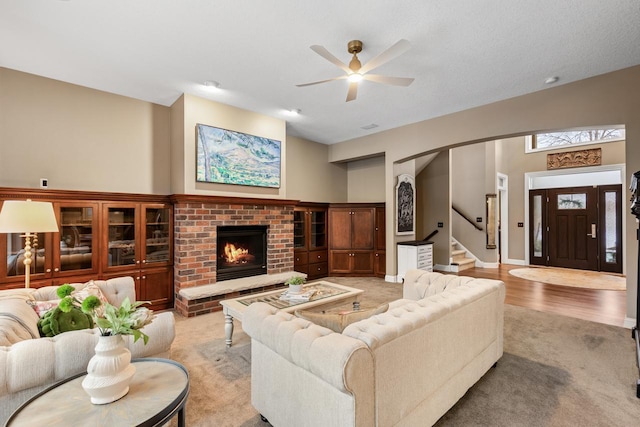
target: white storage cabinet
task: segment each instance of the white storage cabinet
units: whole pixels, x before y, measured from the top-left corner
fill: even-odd
[[[407,271],[413,269],[420,269],[431,272],[433,271],[433,242],[427,241],[410,241],[406,242],[402,242],[397,244],[397,262],[398,270],[397,281],[402,282]]]

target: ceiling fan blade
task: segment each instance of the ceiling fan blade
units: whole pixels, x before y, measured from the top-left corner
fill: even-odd
[[[319,81],[295,85],[298,87],[304,87],[319,84],[328,82],[336,80],[346,79],[348,76],[344,75],[346,76],[342,76],[324,80]]]
[[[348,102],[356,99],[358,86],[358,83],[352,81],[349,85],[348,93],[347,95],[346,102]]]
[[[409,40],[401,39],[389,48],[370,60],[369,62],[362,66],[362,67],[359,71],[360,74],[364,74],[378,67],[400,55],[409,50],[411,46]]]
[[[391,85],[398,86],[409,86],[414,80],[414,78],[396,77],[385,76],[372,74],[364,74],[363,79],[371,81],[378,83]]]
[[[315,52],[335,65],[344,71],[348,74],[352,72],[346,65],[332,54],[325,48],[319,45],[313,45],[309,47]]]

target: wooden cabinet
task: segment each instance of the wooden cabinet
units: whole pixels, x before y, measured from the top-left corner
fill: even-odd
[[[98,260],[99,244],[97,237],[99,233],[99,225],[97,211],[98,203],[87,201],[56,201],[51,200],[59,227],[58,233],[36,233],[32,239],[32,259],[30,281],[32,287],[38,287],[68,283],[78,277],[90,279],[95,277],[98,272],[99,266]],[[6,264],[0,265],[0,282],[5,283],[24,283],[24,238],[18,234],[12,233],[0,235],[0,253],[6,256]]]
[[[313,279],[327,276],[328,272],[327,239],[327,206],[322,204],[301,204],[294,209],[294,270],[308,275],[308,279]]]
[[[354,275],[367,276],[374,275],[380,267],[381,252],[376,250],[377,236],[376,223],[376,208],[385,206],[378,204],[342,204],[329,206],[329,275]],[[384,227],[381,232],[384,234]]]
[[[331,274],[336,275],[372,275],[374,271],[374,256],[373,251],[351,250],[347,251],[343,250],[330,250],[330,256]]]
[[[136,294],[137,299],[141,301],[148,301],[152,304],[144,306],[155,310],[159,310],[173,307],[173,269],[169,267],[148,267],[117,273],[107,273],[103,275],[103,279],[125,276],[130,276],[135,280]]]
[[[173,308],[173,206],[162,196],[47,190],[14,189],[0,188],[0,200],[11,199],[28,199],[52,202],[59,227],[58,233],[38,233],[34,238],[31,272],[31,286],[36,287],[84,282],[93,279],[104,279],[122,276],[132,276],[136,281],[136,295],[139,300],[151,301],[153,310]],[[0,259],[5,259],[7,263],[0,263],[0,289],[24,287],[23,240],[19,234],[0,234]]]
[[[402,242],[397,244],[398,252],[397,250],[398,257],[397,261],[398,271],[397,280],[402,281],[407,271],[413,269],[421,269],[427,271],[433,271],[433,242],[415,241],[409,241],[407,242]]]
[[[99,269],[98,254],[99,240],[98,203],[92,202],[55,202],[54,206],[59,226],[59,233],[55,233],[52,240],[60,244],[53,244],[53,269],[56,276],[61,277],[66,275],[95,274]]]
[[[374,274],[378,277],[384,278],[386,274],[386,242],[385,211],[385,206],[379,206],[375,208],[375,233],[374,237],[375,243]]]
[[[136,292],[138,299],[151,302],[151,308],[157,309],[173,302],[172,281],[172,269],[168,267],[172,264],[173,218],[173,210],[171,204],[116,202],[102,204],[102,214],[105,231],[102,235],[106,255],[102,259],[104,272],[110,276],[131,275],[136,281]]]

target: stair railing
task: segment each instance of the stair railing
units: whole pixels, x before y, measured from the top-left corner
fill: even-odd
[[[437,234],[439,231],[440,230],[436,229],[434,230],[421,241],[426,241],[430,240],[433,236]]]
[[[471,219],[459,210],[456,206],[452,205],[452,210],[458,214],[464,219],[468,222],[476,229],[483,232],[483,228],[478,225]]]

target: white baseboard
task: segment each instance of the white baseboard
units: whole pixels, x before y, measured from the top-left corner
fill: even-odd
[[[636,324],[636,319],[634,318],[625,317],[624,321],[623,326],[624,327],[628,329],[632,329]]]
[[[385,275],[385,279],[384,277],[385,282],[396,283],[402,283],[402,279],[398,280],[397,281],[397,276],[393,275]]]
[[[446,265],[436,264],[433,266],[433,270],[436,271],[452,272],[453,271],[452,267],[454,266],[450,265]]]
[[[502,261],[503,264],[516,265],[522,266],[526,265],[524,260],[512,259],[506,259]]]
[[[483,262],[479,260],[476,259],[475,267],[486,268],[493,268],[497,269],[499,267],[499,263],[495,262]]]

